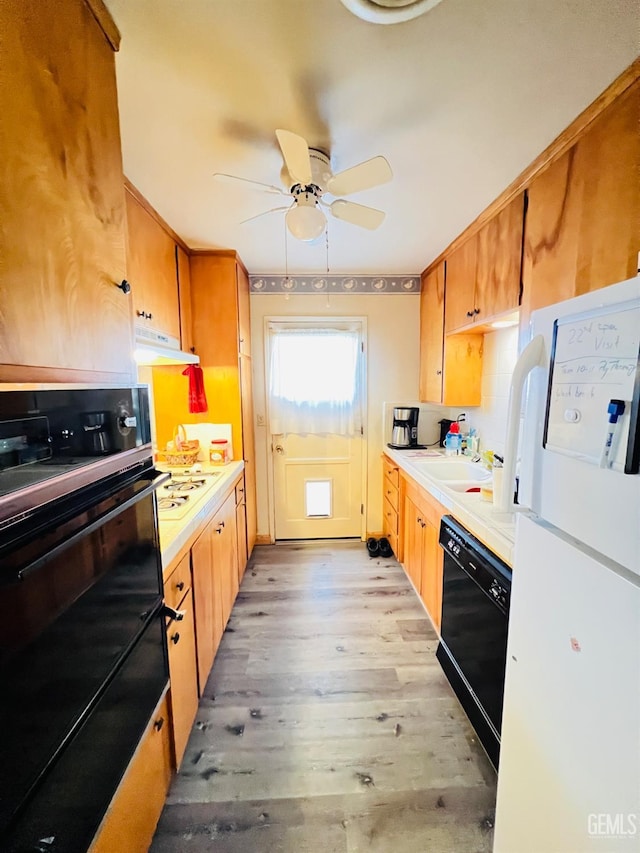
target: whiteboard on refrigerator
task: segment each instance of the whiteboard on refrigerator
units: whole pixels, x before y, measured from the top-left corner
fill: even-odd
[[[638,385],[640,350],[640,299],[626,303],[606,306],[585,313],[559,318],[555,321],[548,392],[544,442],[545,449],[573,456],[598,464],[603,464],[603,450],[608,440],[611,444],[607,467],[623,470],[631,420],[632,403]],[[612,432],[608,409],[613,400],[624,402],[624,412]]]

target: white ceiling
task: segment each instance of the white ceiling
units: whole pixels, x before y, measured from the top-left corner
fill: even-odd
[[[385,26],[365,22],[352,15],[339,0],[105,0],[123,36],[117,66],[125,174],[191,248],[236,248],[251,273],[285,272],[283,212],[241,226],[239,221],[288,201],[253,189],[219,184],[211,176],[219,171],[278,185],[282,160],[274,133],[276,127],[294,131],[330,153],[334,172],[382,153],[395,171],[393,182],[352,196],[352,200],[387,211],[383,225],[374,233],[331,218],[329,226],[329,262],[332,273],[418,273],[500,193],[639,53],[638,0],[445,0],[415,21]],[[325,272],[326,244],[305,244],[288,237],[288,272]]]

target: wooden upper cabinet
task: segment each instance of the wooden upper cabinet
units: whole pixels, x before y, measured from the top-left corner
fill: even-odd
[[[441,402],[442,396],[443,370],[444,307],[445,285],[445,268],[443,260],[433,269],[422,276],[420,308],[420,400],[424,401]]]
[[[640,147],[640,82],[636,82],[611,104],[589,127],[587,131],[567,152],[534,178],[529,187],[529,203],[526,220],[523,271],[523,318],[525,322],[532,310],[635,276],[640,245]]]
[[[474,322],[475,294],[478,245],[478,234],[472,236],[450,254],[446,260],[446,289],[445,332],[450,332],[462,327],[468,326]]]
[[[1,208],[0,229],[0,381],[89,381],[130,382],[134,373],[131,298],[116,286],[125,278],[125,211],[114,54],[100,26],[83,0],[60,0],[54,3],[37,0],[4,0],[0,5],[3,59],[2,108],[3,131],[0,137]]]
[[[420,312],[420,401],[456,406],[470,406],[479,405],[481,401],[481,382],[483,341],[482,336],[468,333],[444,335],[444,317],[445,295],[448,301],[449,275],[448,262],[445,276],[445,262],[441,261],[437,266],[422,276]]]
[[[193,335],[191,297],[191,282],[189,257],[186,251],[180,246],[176,244],[176,262],[178,286],[180,314],[180,326],[181,348],[185,351],[191,352],[194,348]]]
[[[523,191],[459,247],[447,257],[445,331],[450,332],[476,325],[483,324],[498,316],[517,309],[520,303],[522,246],[525,208],[525,195]]]
[[[249,278],[247,272],[239,262],[236,267],[237,284],[238,292],[238,346],[240,354],[250,356],[251,352],[250,300]]]
[[[474,309],[474,322],[482,323],[486,320],[517,309],[520,303],[522,246],[525,209],[525,192],[517,196],[482,227],[478,233],[475,302]]]
[[[127,186],[126,199],[128,229],[127,250],[127,271],[132,290],[135,326],[151,329],[169,336],[179,343],[181,335],[178,284],[176,262],[176,244],[171,236],[162,226],[138,194]]]

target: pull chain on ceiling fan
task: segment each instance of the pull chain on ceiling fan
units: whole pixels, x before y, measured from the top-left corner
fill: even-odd
[[[285,220],[289,232],[298,239],[304,241],[313,241],[325,232],[327,220],[322,208],[336,218],[373,231],[383,223],[385,212],[341,198],[337,198],[329,204],[323,200],[323,195],[342,196],[366,190],[390,181],[394,175],[385,157],[377,156],[333,175],[330,166],[329,157],[322,151],[310,148],[304,138],[290,131],[278,129],[276,134],[290,181],[289,192],[274,185],[266,184],[237,176],[215,173],[213,177],[220,181],[236,183],[240,182],[269,193],[292,197],[291,204],[274,208],[244,220],[242,224],[272,213],[286,211]]]

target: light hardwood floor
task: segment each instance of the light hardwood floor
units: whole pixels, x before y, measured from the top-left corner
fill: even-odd
[[[173,782],[151,849],[152,853],[266,853],[273,850],[290,853],[487,853],[491,852],[496,776],[434,656],[438,640],[401,567],[394,560],[370,559],[362,542],[325,541],[257,547],[248,568],[202,700],[180,773]]]

